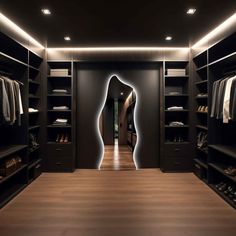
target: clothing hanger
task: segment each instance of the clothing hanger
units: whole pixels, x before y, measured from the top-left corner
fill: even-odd
[[[0,70],[0,75],[10,76],[13,74],[8,72],[3,71]],[[22,81],[16,80],[15,79],[16,82],[23,86],[24,86],[24,83],[20,82]]]
[[[24,83],[20,82],[22,81],[15,80],[16,82],[23,86],[24,86]]]

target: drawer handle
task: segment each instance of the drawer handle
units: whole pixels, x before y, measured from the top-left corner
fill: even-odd
[[[177,165],[175,166],[182,164],[179,162],[175,162],[174,165]]]
[[[177,152],[181,150],[179,148],[175,148],[174,151]]]
[[[61,148],[57,148],[56,151],[61,151],[62,149]]]
[[[56,165],[62,165],[62,163],[61,162],[57,162]]]
[[[39,169],[41,166],[41,164],[38,164],[35,168],[35,169]]]

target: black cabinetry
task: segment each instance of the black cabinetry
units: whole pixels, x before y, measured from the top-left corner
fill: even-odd
[[[236,169],[236,143],[235,138],[236,122],[230,119],[228,123],[223,123],[222,117],[217,117],[211,116],[213,90],[213,85],[215,81],[234,75],[235,75],[236,63],[236,51],[235,44],[236,34],[234,33],[211,47],[207,50],[199,54],[193,59],[195,66],[196,90],[196,94],[201,93],[207,94],[207,96],[196,101],[196,107],[201,105],[208,106],[207,111],[196,112],[196,125],[197,135],[200,131],[207,133],[207,147],[196,149],[195,167],[195,173],[217,193],[232,206],[236,208],[236,200],[233,194],[236,188],[236,175],[234,175],[232,169]],[[196,136],[196,144],[198,139]],[[218,106],[222,106],[219,103]]]
[[[39,113],[34,115],[34,117],[28,112],[30,107],[40,110],[41,104],[40,105],[41,93],[40,89],[41,85],[41,68],[42,58],[38,55],[24,47],[13,39],[0,32],[0,74],[18,82],[20,86],[20,90],[23,109],[23,114],[20,115],[20,122],[15,122],[14,124],[4,123],[4,122],[0,124],[0,131],[1,135],[0,140],[0,164],[1,168],[0,185],[0,208],[9,201],[37,177],[41,172],[41,168],[39,168],[39,163],[41,159],[41,154],[35,150],[30,149],[29,140],[29,133],[31,132],[35,133],[36,139],[39,139],[41,119]],[[39,150],[39,144],[37,148]]]
[[[190,97],[189,90],[190,92],[189,71],[189,61],[165,61],[163,64],[163,78],[161,88],[162,88],[161,95],[161,165],[161,169],[164,171],[176,172],[181,171],[192,171],[192,158],[191,156],[192,150],[190,142],[191,139],[190,134]]]
[[[73,65],[73,61],[48,61],[47,80],[47,85],[46,94],[47,98],[46,113],[46,131],[47,129],[45,152],[45,170],[55,172],[70,172],[74,170],[75,166],[75,136],[74,132],[75,128],[75,114],[74,101],[75,97],[74,92]]]

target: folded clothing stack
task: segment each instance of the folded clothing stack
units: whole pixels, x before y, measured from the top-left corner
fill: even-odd
[[[68,93],[68,90],[66,89],[53,89],[52,92],[55,93],[60,93],[65,94],[63,93]]]
[[[169,111],[176,111],[183,110],[183,107],[179,106],[181,107],[175,106],[173,106],[166,109]]]
[[[180,95],[182,93],[175,91],[171,91],[173,92],[169,92],[169,95]]]
[[[208,97],[208,94],[206,93],[200,93],[196,95],[198,96],[196,97],[203,97],[201,98]]]
[[[69,110],[69,107],[65,106],[55,106],[54,105],[53,110]]]
[[[53,125],[58,126],[66,126],[68,122],[68,119],[61,119],[60,118],[56,119],[53,123]]]
[[[50,69],[50,75],[53,76],[60,76],[58,77],[63,76],[68,76],[69,74],[69,70],[67,69]]]
[[[185,76],[186,74],[186,69],[167,69],[167,75],[170,76]]]
[[[184,123],[182,122],[176,121],[172,121],[174,122],[170,122],[169,125],[170,126],[174,127],[179,126],[177,127],[181,126],[184,126]]]
[[[34,113],[40,111],[38,109],[30,108],[28,108],[28,112],[30,113]]]

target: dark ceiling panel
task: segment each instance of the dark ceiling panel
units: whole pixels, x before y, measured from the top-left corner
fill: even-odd
[[[71,0],[67,1],[63,0],[44,1],[42,0],[18,1],[0,0],[0,10],[7,16],[35,37],[41,41],[47,40],[49,47],[68,46],[188,46],[189,42],[195,41],[222,22],[236,11],[236,0],[165,0],[161,1],[157,0],[121,0],[119,1],[105,0],[96,1],[92,0]],[[193,16],[186,16],[186,9],[192,6],[196,7],[198,12]],[[42,16],[40,9],[44,7],[50,8],[52,12],[52,16]],[[173,35],[174,41],[167,43],[164,39],[167,34]],[[69,34],[72,38],[72,42],[65,42],[63,38],[65,34]]]

